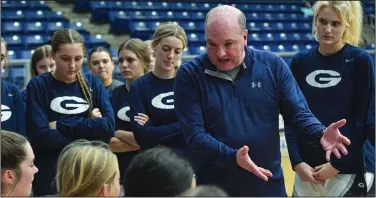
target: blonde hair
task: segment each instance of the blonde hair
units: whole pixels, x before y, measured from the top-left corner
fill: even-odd
[[[56,31],[53,35],[51,40],[52,52],[56,53],[59,49],[59,46],[63,44],[74,44],[78,43],[82,44],[82,46],[84,51],[84,53],[86,49],[84,44],[84,40],[81,34],[75,30],[70,28],[64,28]],[[79,71],[76,76],[76,77],[79,82],[81,90],[85,98],[85,99],[89,104],[89,117],[91,116],[92,108],[93,110],[92,98],[91,93],[88,86],[87,85],[81,72]]]
[[[161,24],[160,24],[153,34],[153,38],[152,45],[155,46],[164,38],[171,36],[173,36],[177,38],[182,41],[183,47],[182,51],[183,50],[187,47],[188,43],[187,42],[187,36],[185,31],[182,27],[175,23],[171,22],[166,22]],[[180,66],[181,62],[181,60],[179,60],[175,66],[175,70],[176,69]]]
[[[329,7],[336,11],[336,12],[340,17],[345,26],[347,26],[344,33],[342,37],[343,42],[356,46],[358,46],[361,38],[362,27],[363,21],[363,14],[362,7],[359,1],[318,1],[314,4],[313,9],[314,16],[313,21],[312,32],[316,40],[318,41],[317,31],[315,25],[319,14],[322,9],[326,7]]]
[[[77,140],[64,148],[59,157],[57,165],[57,172],[56,179],[59,196],[67,197],[78,196],[82,197],[87,196],[98,196],[104,184],[108,184],[112,190],[114,189],[113,184],[118,168],[118,164],[117,157],[111,151],[106,143],[99,141]]]
[[[145,40],[144,43],[149,47],[151,47],[152,43],[152,40]]]
[[[153,45],[157,45],[162,39],[171,36],[173,36],[181,40],[183,44],[183,50],[187,45],[187,36],[183,28],[177,24],[172,22],[166,22],[161,24],[160,24],[155,31],[153,35]]]
[[[118,57],[122,50],[129,50],[136,54],[137,57],[141,60],[143,69],[144,69],[144,73],[147,73],[148,70],[151,62],[149,48],[147,44],[143,41],[139,39],[135,38],[129,40],[124,42],[119,46],[118,51]]]
[[[43,45],[43,46],[36,48],[34,52],[31,57],[30,67],[30,71],[31,77],[38,75],[36,68],[37,62],[45,58],[50,57],[50,53],[52,48],[51,47],[50,45]]]

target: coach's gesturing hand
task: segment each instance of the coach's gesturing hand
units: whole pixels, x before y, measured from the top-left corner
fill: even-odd
[[[342,157],[339,151],[341,151],[342,154],[347,155],[347,150],[344,144],[349,145],[351,144],[350,140],[346,137],[341,134],[339,130],[339,128],[345,125],[346,121],[347,120],[343,119],[333,123],[324,130],[322,138],[321,137],[320,142],[323,148],[326,152],[326,157],[327,161],[330,161],[331,154],[334,153],[334,154],[338,159]]]
[[[257,176],[266,181],[268,181],[268,177],[272,177],[272,173],[268,170],[261,167],[258,167],[250,158],[248,153],[249,149],[248,146],[244,146],[240,149],[239,149],[236,155],[236,158],[238,166],[253,173]]]

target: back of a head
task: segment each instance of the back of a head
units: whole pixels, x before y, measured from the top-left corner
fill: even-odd
[[[361,39],[362,26],[363,22],[363,14],[362,7],[359,1],[318,1],[314,4],[313,8],[314,18],[313,16],[312,32],[317,41],[318,39],[317,32],[315,24],[316,24],[319,14],[324,7],[329,7],[336,11],[336,12],[343,22],[347,27],[342,37],[343,42],[356,46],[358,46]]]
[[[220,188],[216,186],[210,185],[201,185],[197,187],[189,189],[183,193],[178,196],[185,197],[227,197],[228,195],[225,191]]]
[[[113,189],[112,185],[118,168],[117,158],[110,150],[107,144],[103,142],[97,141],[77,140],[64,148],[59,157],[56,177],[57,187],[59,195],[64,197],[75,196],[98,196],[104,184],[108,184]]]
[[[194,179],[194,173],[192,168],[188,162],[179,156],[171,149],[164,147],[157,147],[155,148],[149,149],[135,156],[130,164],[124,177],[124,188],[126,196],[157,196],[161,197],[168,196],[176,196],[190,188]]]
[[[25,149],[25,145],[28,143],[27,139],[23,136],[14,132],[4,131],[6,130],[1,130],[1,171],[2,175],[5,170],[11,170],[15,172],[18,181],[21,177],[20,164],[27,158],[27,154]],[[10,192],[4,192],[4,190],[8,188],[4,184],[2,179],[1,186],[1,195],[7,194]],[[14,188],[14,186],[10,188]]]
[[[28,142],[27,139],[23,136],[14,132],[10,132],[5,130],[1,130],[1,169],[17,169],[20,163],[26,158],[26,154],[24,146]]]
[[[30,65],[30,69],[31,77],[38,75],[36,68],[38,61],[39,61],[45,58],[50,57],[50,53],[52,49],[51,45],[44,45],[35,49],[34,52],[31,57]]]
[[[143,41],[139,39],[135,38],[132,38],[122,43],[119,47],[118,52],[118,57],[122,50],[129,50],[133,52],[139,58],[143,64],[144,72],[146,73],[150,64],[150,57],[149,48],[147,44]]]

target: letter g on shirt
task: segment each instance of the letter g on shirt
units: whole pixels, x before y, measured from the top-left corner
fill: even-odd
[[[75,114],[79,114],[84,112],[88,110],[89,109],[89,105],[87,101],[81,98],[74,96],[61,96],[63,97],[58,97],[52,100],[50,106],[50,108],[54,111],[58,113],[64,114],[68,114],[70,115]]]

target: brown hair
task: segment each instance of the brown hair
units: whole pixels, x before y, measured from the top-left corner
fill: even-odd
[[[144,73],[147,73],[151,60],[150,59],[150,54],[148,46],[145,42],[139,39],[135,38],[132,38],[134,39],[131,39],[122,43],[119,47],[118,52],[118,57],[122,50],[129,50],[136,54],[136,56],[140,59],[143,64]]]
[[[2,172],[6,170],[11,170],[15,171],[18,181],[21,177],[20,165],[25,159],[26,161],[26,156],[27,156],[25,148],[26,143],[28,143],[27,139],[23,136],[14,132],[7,131],[5,130],[1,130],[1,170]],[[4,189],[3,184],[2,182],[1,184],[1,188]],[[3,194],[3,192],[0,193]]]
[[[96,52],[106,52],[109,56],[111,61],[113,61],[112,57],[108,49],[103,47],[95,47],[97,48],[93,48],[89,53],[88,58],[88,62],[87,60],[89,67],[91,66],[91,62],[90,62],[92,54]]]
[[[30,71],[31,77],[38,75],[38,71],[37,73],[36,68],[37,62],[47,57],[50,57],[50,53],[52,49],[50,45],[43,45],[43,46],[36,48],[34,52],[31,57],[30,67]]]
[[[70,28],[64,28],[56,31],[53,35],[51,40],[52,52],[55,53],[59,50],[60,45],[65,44],[74,44],[78,43],[82,44],[82,47],[84,51],[84,53],[86,49],[84,44],[84,40],[81,34],[75,30]],[[79,70],[76,77],[79,82],[81,89],[82,92],[85,98],[89,103],[89,117],[90,117],[92,109],[93,109],[91,92],[90,92],[89,88],[86,83],[81,72]]]

